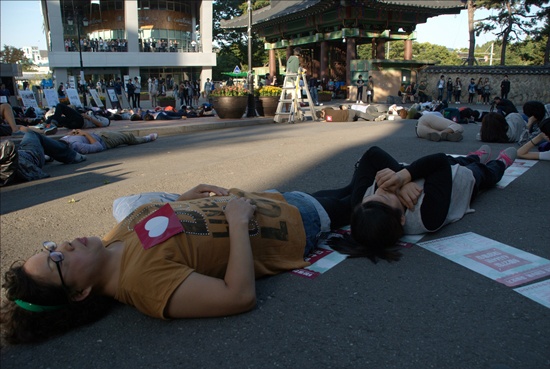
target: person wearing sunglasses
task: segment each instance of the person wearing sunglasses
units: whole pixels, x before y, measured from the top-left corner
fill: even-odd
[[[302,192],[264,192],[254,193],[202,184],[195,187],[167,203],[156,201],[129,207],[119,223],[104,237],[82,237],[58,243],[44,242],[44,250],[23,262],[14,264],[4,275],[5,298],[1,311],[2,332],[9,343],[25,343],[43,340],[99,319],[107,313],[114,300],[133,306],[146,315],[163,319],[225,316],[245,312],[253,308],[256,302],[255,279],[307,266],[304,257],[314,250],[321,235],[348,224],[353,206],[361,201],[366,188],[363,156],[356,164],[352,179],[346,187],[309,194]]]

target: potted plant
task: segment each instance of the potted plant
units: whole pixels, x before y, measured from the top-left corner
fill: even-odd
[[[318,102],[328,102],[332,100],[332,91],[319,91],[318,94]]]
[[[256,107],[260,115],[267,116],[274,116],[276,111],[282,90],[282,88],[273,86],[264,86],[255,90],[255,95],[257,98],[257,102]]]
[[[158,106],[163,107],[171,106],[175,108],[176,106],[176,101],[174,97],[172,96],[158,96],[157,98],[157,102]]]
[[[250,91],[240,86],[222,86],[224,87],[219,87],[212,91],[210,95],[214,109],[219,118],[224,119],[237,119],[242,117],[245,113],[248,102],[248,96]]]

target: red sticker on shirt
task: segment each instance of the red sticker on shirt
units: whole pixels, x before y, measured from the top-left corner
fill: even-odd
[[[327,116],[326,119],[326,121],[331,122],[332,122],[332,116]]]
[[[184,232],[184,229],[175,213],[169,204],[166,204],[148,216],[133,227],[141,242],[144,249],[149,249],[165,241],[175,235]]]

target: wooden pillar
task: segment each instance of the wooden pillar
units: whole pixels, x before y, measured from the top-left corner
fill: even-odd
[[[371,43],[372,48],[371,49],[371,59],[377,59],[377,55],[376,50],[377,50],[376,45],[376,39],[374,38],[372,38]]]
[[[386,40],[382,39],[378,39],[377,41],[376,48],[377,59],[386,59],[385,52],[385,48]]]
[[[287,46],[286,51],[286,60],[288,60],[293,54],[293,48],[291,46]]]
[[[322,41],[321,43],[320,54],[320,79],[326,78],[327,82],[329,78],[329,45],[327,41]]]
[[[276,76],[277,64],[276,56],[276,52],[275,49],[270,49],[269,52],[269,72],[271,76]]]
[[[356,39],[354,38],[348,38],[346,42],[346,83],[347,87],[352,85],[351,64],[351,60],[356,59],[357,59],[356,44]]]
[[[404,45],[404,60],[412,60],[413,53],[412,48],[412,40],[405,40]]]

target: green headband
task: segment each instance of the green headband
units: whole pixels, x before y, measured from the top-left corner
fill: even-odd
[[[14,301],[18,306],[26,310],[33,312],[45,312],[58,310],[64,307],[65,305],[46,306],[42,305],[35,304],[29,303],[19,299],[18,299]]]

